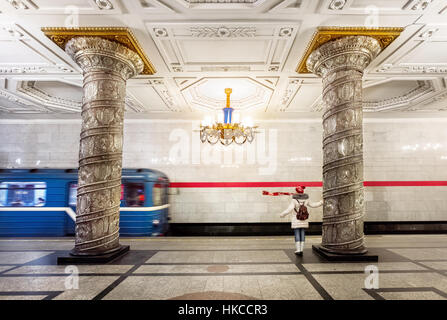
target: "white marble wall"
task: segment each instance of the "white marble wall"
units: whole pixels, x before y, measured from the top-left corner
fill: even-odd
[[[135,168],[154,168],[165,172],[173,182],[210,182],[321,181],[321,166],[322,162],[321,147],[321,125],[319,120],[307,120],[292,122],[259,122],[260,126],[267,134],[260,133],[252,145],[236,148],[210,147],[199,142],[198,133],[193,131],[199,124],[186,121],[129,120],[125,123],[124,167]],[[365,154],[365,181],[399,181],[404,180],[447,181],[447,122],[436,120],[411,120],[405,119],[380,121],[376,119],[365,122],[364,150]],[[289,199],[285,197],[269,197],[261,195],[262,190],[277,191],[292,191],[292,188],[183,188],[170,190],[174,193],[171,197],[173,222],[276,222],[283,221],[277,214],[287,206]],[[77,167],[78,145],[80,125],[78,121],[56,121],[44,120],[26,124],[18,120],[0,121],[0,167],[50,167],[58,168]],[[368,221],[428,221],[447,220],[447,187],[367,187],[366,192],[366,211]],[[321,188],[308,188],[311,199],[316,201],[321,198]],[[320,222],[322,212],[320,208],[311,210],[311,220]]]

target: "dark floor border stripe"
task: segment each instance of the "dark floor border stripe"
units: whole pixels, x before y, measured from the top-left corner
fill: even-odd
[[[302,272],[297,271],[295,272],[257,272],[235,273],[222,272],[192,273],[145,273],[141,272],[128,274],[129,275],[117,274],[79,274],[80,277],[85,276],[85,277],[90,276],[102,277],[111,276],[115,276],[119,277],[124,276],[128,277],[133,276],[250,276],[279,275],[298,275]],[[0,275],[0,278],[10,278],[19,277],[23,278],[42,277],[66,277],[68,274],[7,274],[5,275]]]
[[[263,248],[255,249],[257,248],[247,249],[241,249],[237,248],[227,249],[135,249],[131,247],[130,250],[133,251],[183,251],[274,251],[272,250],[282,251],[288,248],[283,247],[277,248],[271,248],[267,249]],[[382,247],[368,246],[369,249],[384,249],[388,250],[401,249],[447,249],[447,246],[440,246],[418,247],[413,246],[403,247]],[[50,252],[56,254],[62,253],[66,253],[66,250],[51,250],[31,249],[23,250],[5,249],[0,249],[0,252],[38,252]],[[415,261],[425,261],[430,262],[443,261],[447,261],[447,259],[444,259],[427,259],[425,260],[415,259]],[[18,265],[14,264],[0,263],[0,266]],[[286,238],[283,240],[290,243],[290,239]],[[197,241],[203,241],[203,239],[197,239]],[[245,239],[248,240],[255,240],[253,239]],[[290,237],[294,237],[291,234]],[[46,256],[40,257],[42,258]]]
[[[124,274],[121,274],[118,279],[116,279],[113,283],[108,286],[93,298],[92,300],[100,300],[103,298],[121,283],[134,271],[138,268],[139,268],[139,265],[136,265],[133,267]]]
[[[130,251],[157,251],[162,252],[167,251],[165,252],[176,251],[187,252],[192,251],[190,252],[199,251],[214,251],[212,252],[219,251],[280,251],[284,250],[284,247],[276,248],[260,248],[242,249],[238,248],[238,249],[233,248],[223,249],[212,249],[214,248],[206,249],[133,249],[131,246]],[[39,252],[44,250],[0,250],[0,252]],[[65,250],[51,250],[47,252],[49,252],[57,254],[64,253],[68,252]],[[46,256],[43,256],[35,259],[40,259]],[[203,241],[203,239],[198,239],[198,241]],[[284,241],[289,241],[289,239],[284,239]],[[255,240],[253,239],[246,239],[249,240]],[[441,248],[447,248],[446,246]],[[2,265],[0,262],[0,266]]]
[[[211,262],[195,263],[197,262],[191,263],[186,262],[182,263],[153,263],[147,262],[142,264],[143,266],[146,265],[205,265],[203,266],[210,265],[289,265],[292,263],[288,262]]]
[[[64,273],[38,273],[34,274],[0,274],[0,278],[24,277],[28,278],[37,277],[65,277],[70,276],[70,274]],[[110,274],[104,273],[80,273],[76,275],[81,277],[96,276],[100,277],[107,276],[116,276],[118,277],[124,274],[120,273],[113,273],[115,274],[108,273]]]
[[[17,269],[23,265],[21,265],[17,266],[16,264],[15,266],[11,266],[11,268],[4,270],[0,272],[0,276],[2,276],[3,274],[7,274],[6,273],[14,270]]]
[[[426,265],[421,262],[415,261],[413,261],[413,263],[427,269],[432,271],[433,272],[437,273],[443,276],[445,276],[447,275],[443,272],[446,270],[439,270],[432,267],[430,267]]]
[[[66,291],[57,291],[59,292],[55,292],[51,294],[50,294],[45,298],[42,300],[52,300],[64,292]]]
[[[198,273],[139,273],[134,273],[129,276],[257,276],[280,275],[299,275],[302,273],[298,271],[295,272],[258,272],[236,273],[220,272]]]
[[[282,251],[285,249],[283,248],[263,249],[237,249],[234,248],[230,249],[185,249],[181,250],[177,249],[161,249],[156,251],[163,252],[232,252],[239,251],[237,252],[256,251]]]
[[[412,261],[424,263],[425,262],[447,262],[447,259],[428,259],[426,260],[412,260]]]
[[[270,223],[171,223],[168,235],[173,236],[267,236],[290,235],[293,233],[290,227],[290,222],[276,223]],[[369,235],[402,234],[447,234],[447,221],[386,221],[382,222],[378,221],[365,221],[364,226],[365,234]],[[309,222],[309,228],[305,231],[309,235],[321,235],[322,222]]]
[[[382,293],[403,293],[424,292],[433,292],[441,296],[442,297],[447,299],[447,293],[434,287],[390,287],[390,288],[368,289],[362,289],[369,294],[374,298],[378,298],[375,300],[385,300],[385,298],[379,294]]]
[[[387,300],[384,297],[379,294],[376,290],[372,289],[367,289],[363,288],[364,293],[365,292],[375,300],[381,301],[383,300]]]
[[[233,275],[237,276],[242,275],[246,276],[255,275],[286,275],[303,274],[301,270],[294,272],[245,272],[240,273],[222,272],[209,272],[205,273],[201,272],[189,273],[151,273],[143,272],[133,273],[126,276],[209,276],[220,275],[224,276]],[[0,278],[6,278],[23,277],[27,278],[38,277],[66,277],[67,274],[54,273],[48,274],[42,273],[40,274],[1,274]],[[363,274],[365,273],[362,271],[306,271],[310,274],[315,275],[340,275]],[[387,270],[379,272],[383,274],[397,274],[420,273],[444,273],[446,270],[440,270],[440,272],[436,272],[431,270]],[[125,274],[117,273],[81,273],[77,276],[84,277],[92,276],[99,277],[115,276],[118,277],[122,276]]]
[[[119,278],[114,281],[108,286],[93,298],[92,300],[100,300],[102,299],[115,288],[120,284],[129,276],[142,265],[139,263],[137,264],[136,264],[126,272],[125,273],[120,275]],[[151,258],[151,257],[157,253],[157,251],[152,250],[148,250],[146,251],[150,251],[151,254],[146,257],[146,261]]]
[[[333,275],[352,274],[363,274],[366,272],[362,271],[356,271],[358,270],[354,271],[309,271],[311,274],[316,275]],[[380,271],[379,269],[379,273],[386,274],[394,274],[394,273],[398,274],[409,273],[432,273],[435,271],[429,270],[386,270]]]
[[[64,292],[65,291],[16,291],[12,291],[8,292],[6,291],[2,291],[4,292],[0,292],[0,296],[47,296],[42,300],[51,300]]]
[[[305,277],[314,288],[321,296],[324,300],[334,300],[333,298],[323,287],[312,275],[298,260],[294,252],[294,250],[283,250],[290,259],[298,268]]]

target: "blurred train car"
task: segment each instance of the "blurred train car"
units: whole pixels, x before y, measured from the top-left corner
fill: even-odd
[[[73,235],[75,230],[75,220],[77,185],[78,174],[76,169],[0,169],[0,237],[59,236]],[[149,169],[122,169],[122,175],[120,217],[120,236],[157,236],[164,235],[168,231],[169,209],[168,196],[169,180],[167,176],[161,172]]]

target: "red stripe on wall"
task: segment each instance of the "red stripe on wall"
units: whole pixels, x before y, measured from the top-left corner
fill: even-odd
[[[364,186],[371,187],[385,187],[392,186],[390,187],[398,186],[396,187],[413,186],[447,186],[447,181],[364,181]]]
[[[172,182],[170,185],[171,188],[251,188],[294,187],[298,186],[315,187],[322,187],[322,182]],[[363,186],[370,187],[406,187],[413,186],[411,187],[434,186],[447,186],[447,181],[365,181]]]
[[[183,188],[245,188],[284,187],[295,187],[299,185],[311,187],[322,187],[322,182],[174,182],[170,184],[170,187]]]

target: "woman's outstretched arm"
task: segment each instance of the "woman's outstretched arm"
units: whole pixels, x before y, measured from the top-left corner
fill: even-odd
[[[313,203],[309,201],[308,204],[308,206],[312,208],[316,208],[322,206],[323,204],[323,200],[318,201],[320,202],[313,202]]]
[[[289,205],[288,208],[281,213],[280,212],[280,217],[282,218],[289,214],[295,207],[295,202],[296,201],[292,200]]]

